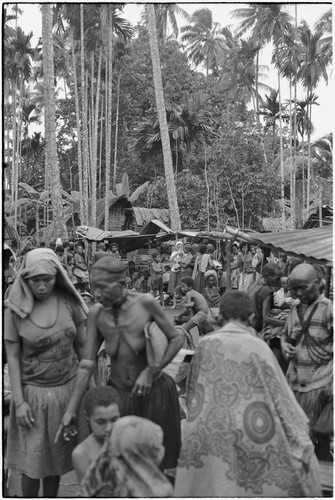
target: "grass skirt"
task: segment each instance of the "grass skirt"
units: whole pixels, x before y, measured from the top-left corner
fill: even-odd
[[[61,437],[57,444],[53,443],[62,418],[64,414],[74,387],[75,378],[62,386],[48,387],[28,385],[24,385],[24,398],[31,408],[36,424],[30,429],[18,425],[16,420],[14,404],[12,403],[9,422],[7,456],[8,468],[25,474],[31,478],[39,479],[50,476],[60,476],[67,473],[73,469],[71,455],[74,448],[87,434],[87,427],[82,418],[78,418],[78,427],[79,435],[67,442]]]

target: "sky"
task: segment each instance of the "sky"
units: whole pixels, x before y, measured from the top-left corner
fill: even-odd
[[[312,140],[316,140],[332,131],[334,127],[335,98],[333,73],[330,68],[328,72],[330,79],[327,86],[323,79],[314,93],[318,96],[319,106],[313,106],[312,115],[312,121],[315,127],[315,132],[312,137]],[[230,14],[233,9],[246,7],[248,4],[236,3],[196,3],[178,2],[178,5],[184,9],[190,15],[196,10],[207,7],[212,10],[214,21],[220,23],[221,27],[229,26],[233,29],[237,26],[238,20],[234,19]],[[41,13],[38,4],[25,3],[27,4],[18,4],[23,11],[23,15],[19,17],[18,23],[26,34],[32,30],[34,34],[32,42],[33,47],[41,34]],[[321,3],[310,2],[297,4],[298,24],[303,18],[312,29],[315,23],[320,17],[325,12],[331,7],[331,3]],[[271,47],[267,46],[261,53],[260,58],[260,64],[269,66],[268,77],[262,81],[274,89],[278,87],[276,70],[270,66],[271,52]],[[125,18],[135,25],[140,19],[144,4],[132,2],[125,2],[125,6],[123,14]],[[289,85],[282,79],[282,100],[289,99]],[[289,3],[285,2],[285,7],[291,15],[294,15],[294,3]],[[304,99],[306,92],[302,88],[298,90],[298,99]],[[180,27],[187,23],[182,17],[178,18]]]

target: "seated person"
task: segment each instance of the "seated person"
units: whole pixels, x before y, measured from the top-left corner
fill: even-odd
[[[207,271],[205,274],[206,286],[204,290],[204,297],[208,305],[209,309],[209,318],[212,323],[216,323],[218,319],[219,311],[219,305],[220,295],[219,290],[217,284],[217,275],[215,271]]]
[[[102,386],[90,389],[85,398],[85,410],[90,428],[92,433],[73,450],[72,455],[72,462],[79,484],[85,475],[88,468],[92,461],[94,461],[99,454],[105,442],[109,435],[114,423],[120,418],[119,403],[120,397],[116,390],[108,386]]]
[[[133,291],[142,292],[144,291],[144,276],[139,271],[135,271],[133,275],[132,288],[131,288]]]
[[[177,321],[190,311],[191,311],[192,315],[188,321],[182,325],[184,330],[188,332],[197,325],[199,332],[199,336],[206,334],[214,330],[214,329],[209,320],[209,309],[206,301],[202,295],[194,290],[194,280],[188,276],[181,279],[181,292],[186,295],[185,309],[176,317]]]

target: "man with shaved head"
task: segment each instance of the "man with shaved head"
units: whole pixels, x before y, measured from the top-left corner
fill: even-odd
[[[304,263],[296,266],[289,276],[289,280],[292,296],[300,300],[299,304],[292,307],[288,317],[284,333],[281,338],[281,345],[283,354],[290,362],[287,373],[287,377],[298,401],[310,420],[311,434],[316,446],[315,450],[319,459],[327,459],[330,439],[313,433],[313,428],[326,404],[332,400],[333,392],[332,378],[333,374],[333,311],[332,302],[319,292],[320,280],[314,268],[309,264]]]
[[[84,393],[93,371],[97,353],[103,339],[106,351],[111,360],[110,377],[107,383],[120,394],[120,416],[135,415],[147,418],[163,427],[165,454],[161,465],[163,469],[172,469],[176,467],[181,443],[179,404],[174,380],[162,370],[176,355],[182,346],[183,339],[164,313],[162,308],[151,294],[139,293],[126,289],[125,268],[121,260],[108,256],[98,260],[92,267],[91,278],[97,303],[90,309],[87,326],[87,335],[83,358],[79,365],[74,392],[62,421],[60,429],[66,437],[66,431],[76,414],[80,400]],[[167,349],[161,360],[149,366],[146,350],[145,325],[149,322],[155,321],[167,339]]]

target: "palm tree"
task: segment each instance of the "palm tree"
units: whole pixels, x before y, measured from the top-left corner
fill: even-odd
[[[278,95],[279,91],[272,89],[270,95],[265,94],[265,98],[261,104],[259,114],[264,117],[265,123],[265,130],[270,129],[272,130],[272,147],[273,155],[272,162],[274,161],[275,155],[275,136],[276,126],[277,122],[280,122],[280,119],[287,119],[289,115],[282,115],[280,118],[280,105],[278,99]]]
[[[217,68],[217,63],[219,55],[224,47],[224,38],[221,33],[220,24],[213,22],[211,9],[206,8],[195,11],[192,15],[190,24],[182,27],[181,32],[182,32],[181,41],[186,44],[186,49],[189,59],[197,66],[203,63],[206,65],[206,77],[209,73],[210,68],[214,73]]]
[[[172,153],[175,159],[175,171],[178,172],[178,165],[180,158],[185,169],[189,169],[190,164],[192,145],[199,144],[203,145],[208,137],[213,134],[212,130],[205,122],[203,111],[203,107],[205,102],[205,98],[202,94],[197,94],[191,97],[186,93],[184,97],[184,103],[180,106],[166,104],[166,113],[170,143],[172,146]],[[141,124],[138,131],[137,139],[134,143],[134,149],[140,156],[142,163],[155,158],[162,156],[162,144],[159,123],[158,119],[153,122],[149,120],[145,120]]]
[[[330,62],[330,58],[329,54],[324,52],[320,43],[323,34],[320,30],[313,33],[306,22],[303,20],[299,27],[301,54],[301,63],[302,63],[297,75],[302,84],[307,91],[307,98],[309,101],[308,108],[308,117],[311,122],[312,115],[312,106],[311,97],[319,82],[323,77],[327,84],[328,82],[327,68]],[[311,167],[311,134],[308,132],[308,155],[307,178],[307,194],[306,198],[307,212],[309,211],[310,197]]]
[[[157,27],[157,35],[159,40],[166,41],[167,35],[167,27],[169,22],[172,28],[172,32],[175,38],[179,37],[178,36],[179,32],[176,15],[182,16],[185,20],[189,21],[190,17],[188,13],[183,9],[174,3],[159,3],[155,5],[155,11]]]
[[[181,226],[179,210],[174,176],[169,136],[166,115],[163,89],[157,38],[154,4],[149,4],[146,6],[147,10],[148,24],[149,38],[153,70],[154,85],[155,91],[157,111],[160,125],[164,163],[167,190],[170,212],[172,230],[180,230]]]
[[[43,67],[45,90],[45,129],[46,151],[46,165],[50,172],[50,188],[54,223],[58,237],[67,237],[67,230],[63,215],[60,175],[58,161],[56,136],[55,101],[54,72],[53,59],[52,15],[52,4],[42,4],[42,28],[43,50]]]

